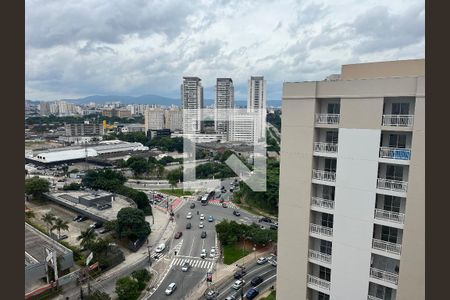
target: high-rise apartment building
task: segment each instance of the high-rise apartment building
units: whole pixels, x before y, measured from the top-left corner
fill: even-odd
[[[201,84],[201,79],[197,77],[183,77],[183,82],[181,86],[181,96],[183,112],[183,118],[184,126],[185,133],[200,133],[202,129],[201,114],[201,109],[204,107],[203,102],[203,88]]]
[[[230,131],[228,136],[228,140],[235,142],[241,142],[251,144],[255,143],[255,124],[256,124],[254,116],[248,113],[244,113],[240,110],[236,109],[231,115]]]
[[[254,112],[258,113],[258,117],[255,121],[255,138],[258,140],[262,140],[265,138],[266,130],[266,125],[265,127],[266,119],[266,82],[263,76],[252,76],[248,82],[248,87],[247,110],[250,112]]]
[[[164,123],[164,110],[160,108],[150,108],[145,111],[145,117],[144,115],[145,123],[145,130],[146,134],[149,130],[156,130],[165,128]]]
[[[179,131],[183,129],[183,112],[182,110],[178,108],[172,107],[172,108],[165,110],[165,128],[169,129],[173,132],[174,131]]]
[[[50,115],[50,103],[48,102],[41,101],[39,104],[39,114],[42,116],[46,116]]]
[[[105,133],[104,132],[103,124],[99,123],[92,123],[86,122],[84,123],[79,123],[65,124],[65,136],[101,136]]]
[[[280,180],[277,290],[277,299],[336,300],[421,300],[425,299],[425,165],[425,60],[400,61],[343,65],[340,79],[331,81],[283,83],[283,108]]]
[[[222,134],[228,139],[230,132],[230,113],[234,106],[234,89],[233,82],[231,78],[217,78],[215,90],[215,121],[214,125],[216,133]]]

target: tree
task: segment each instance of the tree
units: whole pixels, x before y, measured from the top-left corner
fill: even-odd
[[[86,296],[86,300],[111,300],[111,298],[107,293],[97,290],[90,295]]]
[[[49,191],[50,184],[47,180],[39,178],[38,176],[25,180],[25,192],[27,195],[31,195],[36,199],[40,199],[44,193]]]
[[[133,241],[139,238],[145,237],[149,235],[151,231],[149,223],[145,221],[145,217],[143,211],[135,208],[127,207],[128,208],[123,208],[118,212],[117,217],[116,226],[115,230],[119,237],[120,238],[126,238]]]
[[[146,172],[148,168],[147,160],[145,158],[141,157],[132,157],[128,159],[127,162],[128,167],[132,169],[135,175],[136,176],[142,174]]]
[[[137,300],[141,292],[139,289],[139,285],[137,281],[132,278],[128,276],[127,277],[123,277],[117,280],[115,292],[117,293],[118,297],[119,300]]]
[[[31,220],[29,219],[35,218],[35,213],[31,210],[29,209],[25,211],[25,216],[26,220]]]
[[[54,222],[56,219],[55,215],[50,212],[48,213],[47,213],[40,219],[43,221],[47,224],[48,232],[50,236],[51,230],[52,225],[53,227]]]
[[[80,184],[76,183],[77,182],[73,182],[71,183],[63,186],[63,190],[80,190],[81,187]]]
[[[176,186],[178,182],[182,180],[183,175],[182,170],[180,167],[179,169],[171,171],[167,174],[167,178],[172,188],[172,189]]]
[[[52,226],[52,230],[57,230],[58,234],[58,239],[60,238],[60,234],[61,230],[67,231],[69,229],[68,224],[68,222],[63,220],[59,218],[56,218],[55,222],[54,220],[54,225]]]
[[[139,290],[143,290],[151,278],[151,274],[145,269],[141,269],[139,270],[133,271],[131,275],[138,283],[139,285]]]
[[[87,230],[81,232],[80,236],[77,237],[77,240],[81,241],[80,244],[83,248],[85,248],[89,249],[94,241],[97,235],[93,229],[92,231],[89,227]]]

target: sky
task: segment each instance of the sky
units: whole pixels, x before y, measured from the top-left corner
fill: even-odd
[[[216,77],[231,77],[234,83],[236,100],[245,100],[249,76],[263,75],[267,81],[267,100],[281,100],[283,81],[322,80],[330,74],[339,73],[342,64],[403,59],[425,58],[425,12],[424,1],[410,0],[341,0],[337,1],[255,0],[108,0],[93,0],[64,1],[56,0],[25,0],[25,99],[52,100],[83,97],[91,95],[124,95],[135,96],[153,94],[174,98],[180,98],[180,86],[183,76],[197,76],[202,78],[205,99],[212,99]]]

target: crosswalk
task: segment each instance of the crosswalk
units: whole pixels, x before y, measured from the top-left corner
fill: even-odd
[[[181,248],[183,243],[183,238],[177,245],[173,247],[172,251],[179,253],[179,252]]]
[[[218,206],[222,206],[222,202],[221,204],[219,200],[213,200],[209,201],[209,204],[212,205]],[[239,209],[238,208],[235,204],[231,202],[225,201],[225,202],[229,208],[235,209]]]
[[[182,258],[175,258],[173,262],[174,267],[175,266],[181,266],[186,262],[190,263],[191,268],[208,269],[212,269],[213,265],[214,265],[214,261],[205,259],[197,258],[184,258],[180,257]]]

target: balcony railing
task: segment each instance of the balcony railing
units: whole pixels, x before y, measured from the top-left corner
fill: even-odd
[[[407,192],[408,184],[408,182],[403,181],[393,180],[382,178],[378,178],[377,184],[377,188],[381,189],[394,191],[399,192]]]
[[[313,206],[328,209],[334,209],[334,201],[332,200],[324,199],[316,197],[312,197],[311,200],[311,206]]]
[[[334,143],[315,142],[314,145],[313,151],[315,152],[332,153],[337,153],[338,148],[338,144]]]
[[[401,254],[402,246],[401,244],[393,243],[377,239],[373,239],[372,246],[373,249],[380,250],[385,252],[394,254],[399,255]]]
[[[313,179],[325,181],[335,182],[336,180],[336,172],[333,172],[321,170],[313,170]]]
[[[319,287],[326,290],[330,290],[330,282],[315,276],[309,275],[308,273],[308,284]]]
[[[412,115],[383,115],[382,118],[382,125],[385,126],[406,127],[412,127],[414,122],[414,116]]]
[[[397,285],[398,283],[398,274],[393,273],[381,270],[375,268],[371,268],[370,271],[370,277],[381,280]]]
[[[332,256],[328,254],[320,252],[315,250],[309,249],[309,258],[323,262],[331,264]]]
[[[411,154],[411,150],[407,148],[396,148],[386,147],[382,147],[380,148],[379,157],[382,158],[392,159],[401,160],[410,160]]]
[[[384,300],[382,299],[372,295],[368,295],[368,298],[366,299],[371,300]]]
[[[333,228],[327,227],[312,223],[310,223],[310,233],[314,233],[317,234],[331,237],[333,234]]]
[[[316,124],[328,124],[330,125],[339,124],[340,118],[340,114],[316,114]]]
[[[393,222],[397,223],[402,224],[404,223],[404,219],[405,215],[402,213],[390,211],[388,211],[380,209],[375,209],[375,213],[374,215],[375,219],[384,220]]]

